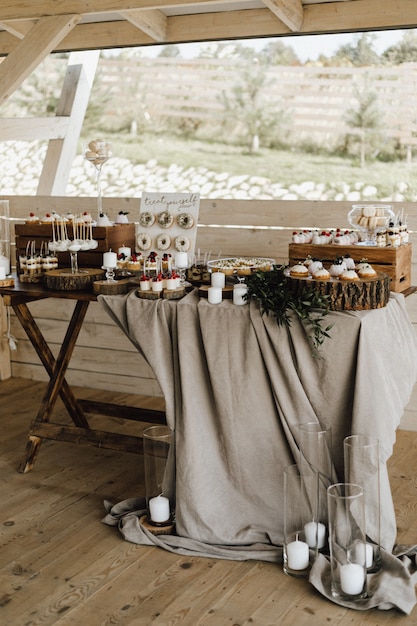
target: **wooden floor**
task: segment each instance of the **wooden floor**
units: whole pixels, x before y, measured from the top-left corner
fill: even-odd
[[[143,494],[143,465],[141,456],[58,442],[44,442],[33,470],[26,475],[16,472],[26,443],[27,427],[35,412],[44,389],[44,383],[17,379],[0,382],[0,481],[1,485],[0,612],[0,623],[4,626],[69,626],[128,625],[237,626],[308,625],[417,624],[417,609],[408,617],[394,610],[360,612],[344,609],[321,597],[308,582],[287,577],[279,564],[179,557],[156,547],[137,546],[123,540],[117,529],[102,524],[104,499],[116,502],[125,498]],[[390,462],[390,476],[397,516],[399,543],[417,543],[417,433],[399,430],[394,454]]]

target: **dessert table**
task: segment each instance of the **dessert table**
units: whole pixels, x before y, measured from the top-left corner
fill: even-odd
[[[332,457],[339,479],[343,477],[343,438],[351,434],[365,434],[379,439],[381,460],[382,527],[381,542],[386,551],[392,551],[396,537],[396,522],[386,464],[392,452],[396,430],[417,378],[417,345],[415,333],[406,311],[403,295],[393,293],[386,308],[359,312],[330,312],[325,323],[334,324],[318,355],[314,355],[302,325],[294,318],[289,328],[278,326],[273,317],[261,314],[254,301],[245,306],[234,306],[230,300],[212,306],[194,290],[179,301],[142,301],[134,291],[125,296],[99,296],[99,300],[145,358],[155,373],[165,397],[167,422],[175,431],[175,450],[176,536],[165,541],[174,549],[189,546],[196,547],[208,556],[227,556],[231,558],[257,558],[283,543],[283,469],[298,459],[298,425],[310,421],[326,421],[332,425]],[[122,505],[120,512],[128,513],[129,505]]]

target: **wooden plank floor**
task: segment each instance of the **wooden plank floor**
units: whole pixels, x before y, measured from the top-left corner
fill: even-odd
[[[390,624],[417,624],[417,609],[408,617],[394,610],[358,612],[342,608],[321,597],[307,581],[290,578],[283,573],[280,565],[260,562],[242,562],[177,556],[155,547],[137,546],[123,540],[117,530],[100,523],[104,513],[103,503],[105,499],[115,502],[125,498],[143,494],[143,465],[141,456],[58,442],[44,442],[32,472],[24,475],[16,472],[26,443],[27,427],[36,410],[45,387],[44,383],[18,379],[0,382],[0,479],[2,497],[0,501],[0,623],[4,626],[46,626],[52,624],[63,626],[136,625],[178,626],[270,626],[280,624],[291,626]],[[390,474],[397,515],[399,543],[417,543],[417,433],[399,430],[394,454],[390,462]],[[103,398],[103,392],[88,391],[89,397]]]

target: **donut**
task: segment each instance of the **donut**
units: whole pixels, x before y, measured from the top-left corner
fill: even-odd
[[[149,227],[153,225],[155,220],[155,218],[154,214],[148,211],[144,211],[146,212],[141,212],[139,216],[139,222],[141,226],[145,227]]]
[[[157,238],[157,248],[160,250],[166,250],[170,248],[171,244],[171,237],[165,234],[160,234]]]
[[[149,234],[145,233],[142,232],[137,235],[137,244],[139,248],[139,249],[145,251],[150,249],[152,245],[152,240]]]
[[[178,215],[177,219],[178,225],[182,228],[187,229],[192,228],[194,224],[194,220],[193,216],[189,213],[183,212]]]
[[[182,235],[175,238],[175,247],[178,251],[182,252],[186,252],[189,250],[190,246],[190,240],[187,236]]]
[[[163,228],[169,228],[173,225],[174,218],[173,214],[168,211],[164,211],[160,213],[159,213],[157,218],[158,222],[159,225]]]

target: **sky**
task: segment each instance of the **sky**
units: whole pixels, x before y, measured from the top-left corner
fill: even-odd
[[[316,60],[320,54],[330,56],[342,45],[353,42],[355,34],[335,34],[302,36],[280,37],[280,41],[286,45],[291,46],[294,50],[302,63],[308,60]],[[406,30],[397,30],[393,31],[383,31],[375,32],[374,48],[376,52],[380,54],[387,48],[399,42],[402,38]],[[189,43],[191,44],[180,44],[181,58],[193,58],[198,56],[199,46],[208,45],[203,43],[201,44]],[[242,45],[247,47],[251,46],[256,50],[260,50],[269,42],[275,40],[272,38],[263,38],[261,39],[251,39],[241,40]],[[157,56],[161,50],[161,46],[153,46],[146,49],[145,56]]]

